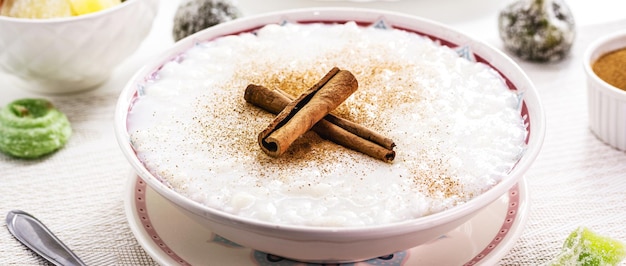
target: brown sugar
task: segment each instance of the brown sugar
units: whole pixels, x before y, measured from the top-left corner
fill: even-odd
[[[596,75],[609,84],[622,90],[626,90],[626,48],[622,48],[605,54],[593,63],[592,68]]]

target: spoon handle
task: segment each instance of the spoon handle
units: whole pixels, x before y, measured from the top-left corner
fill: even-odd
[[[77,256],[54,235],[46,226],[33,216],[21,210],[13,210],[8,213],[6,217],[6,223],[9,231],[17,239],[32,250],[53,264],[59,266],[70,266],[77,265],[81,266],[85,265]]]

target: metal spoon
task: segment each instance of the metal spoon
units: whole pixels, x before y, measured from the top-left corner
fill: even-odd
[[[64,266],[77,265],[82,266],[86,265],[41,222],[33,216],[21,210],[15,210],[8,212],[6,218],[6,222],[8,229],[13,236],[22,243],[35,252],[53,264],[59,266]]]

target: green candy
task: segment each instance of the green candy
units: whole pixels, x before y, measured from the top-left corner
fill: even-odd
[[[19,99],[9,104],[0,110],[0,151],[15,157],[31,159],[40,157],[53,152],[64,146],[71,135],[72,131],[70,124],[66,116],[58,110],[48,101],[44,99]]]
[[[570,234],[565,241],[560,254],[549,264],[553,266],[568,266],[572,265],[589,266],[603,266],[618,265],[626,256],[626,246],[620,241],[604,236],[599,235],[584,227],[580,227]]]

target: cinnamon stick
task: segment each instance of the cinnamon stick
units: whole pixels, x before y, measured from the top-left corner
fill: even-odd
[[[321,80],[290,103],[280,112],[269,126],[259,134],[258,141],[263,151],[271,156],[276,157],[284,153],[293,142],[300,136],[309,130],[328,113],[333,110],[352,94],[357,89],[358,85],[356,79],[349,71],[341,70],[335,67],[322,78]]]
[[[388,162],[392,161],[395,157],[395,153],[392,149],[396,146],[392,140],[381,135],[360,125],[342,118],[337,117],[331,114],[326,114],[324,118],[316,123],[311,129],[323,138],[330,140],[340,145],[363,153],[382,160]],[[292,98],[285,93],[277,89],[273,90],[257,85],[251,84],[246,88],[244,96],[245,100],[272,113],[277,114],[279,113],[292,102]]]

